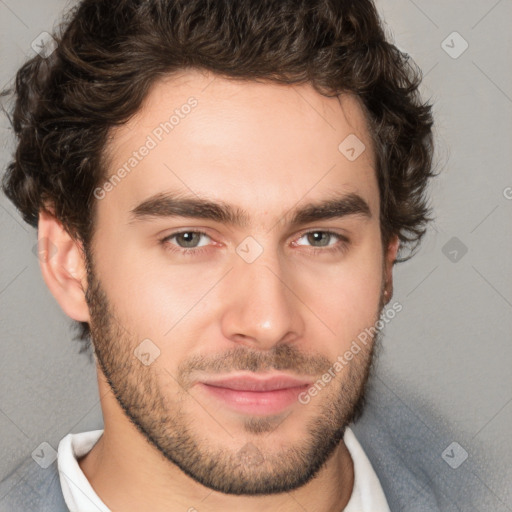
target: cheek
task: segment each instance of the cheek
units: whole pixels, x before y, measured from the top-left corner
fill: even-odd
[[[116,317],[133,336],[141,339],[150,338],[163,351],[172,340],[174,349],[179,350],[180,343],[176,344],[176,338],[182,339],[184,332],[193,337],[212,316],[212,306],[211,299],[215,294],[207,294],[208,290],[221,278],[226,269],[213,265],[207,268],[189,263],[178,265],[170,265],[162,251],[144,251],[127,247],[117,258],[113,259],[107,254],[102,263],[101,280],[110,302],[115,307]]]
[[[307,298],[305,302],[310,310],[318,317],[318,321],[310,323],[318,334],[321,330],[331,341],[330,345],[338,347],[347,346],[363,331],[374,324],[378,318],[382,286],[382,249],[376,245],[367,250],[359,251],[338,265],[321,271],[315,270],[303,271],[298,289],[298,295]]]

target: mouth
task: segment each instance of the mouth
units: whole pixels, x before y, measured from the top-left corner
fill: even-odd
[[[261,415],[277,414],[297,403],[299,394],[307,389],[311,384],[311,378],[299,378],[284,374],[273,374],[257,377],[253,374],[239,374],[226,377],[205,378],[198,381],[197,386],[211,398],[233,410],[246,414]]]

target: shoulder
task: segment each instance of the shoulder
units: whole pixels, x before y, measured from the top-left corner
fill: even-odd
[[[22,464],[8,475],[0,484],[0,512],[28,511],[49,512],[69,512],[63,497],[56,460],[46,468],[42,468],[29,456]]]
[[[474,462],[470,458],[455,471],[442,456],[453,439],[454,434],[438,420],[422,411],[417,398],[397,386],[388,385],[378,378],[370,381],[364,411],[361,417],[351,428],[367,456],[379,480],[391,510],[413,512],[457,512],[461,510],[474,510],[474,503],[483,502],[488,493],[483,483],[475,476]]]

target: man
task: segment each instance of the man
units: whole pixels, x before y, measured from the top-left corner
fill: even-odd
[[[65,313],[80,325],[82,341],[92,340],[105,430],[69,434],[59,443],[59,485],[51,479],[44,503],[37,503],[37,510],[190,511],[244,510],[390,511],[380,480],[350,427],[360,417],[386,307],[392,299],[392,268],[402,250],[421,241],[428,218],[425,192],[431,172],[432,143],[430,106],[422,103],[417,94],[419,80],[404,55],[386,41],[372,2],[320,1],[84,0],[73,11],[54,52],[31,59],[18,73],[13,123],[19,146],[4,178],[4,190],[30,224],[37,226],[43,278]]]

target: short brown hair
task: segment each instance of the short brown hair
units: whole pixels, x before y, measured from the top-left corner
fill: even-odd
[[[107,174],[103,158],[109,130],[127,121],[140,107],[152,84],[160,77],[189,68],[207,70],[227,78],[271,81],[288,84],[310,83],[320,93],[330,97],[349,91],[359,98],[365,110],[375,147],[381,202],[380,220],[383,242],[396,233],[403,247],[416,247],[425,233],[430,213],[426,196],[427,181],[432,175],[433,144],[431,106],[421,101],[418,90],[422,75],[408,57],[387,40],[372,0],[139,0],[83,0],[69,12],[54,37],[58,44],[51,56],[37,55],[25,63],[17,73],[12,123],[17,140],[16,153],[3,178],[3,189],[30,225],[37,226],[39,211],[49,203],[67,231],[87,248],[93,234],[95,203],[93,192]],[[88,324],[82,322],[80,339],[85,340],[89,334]]]

